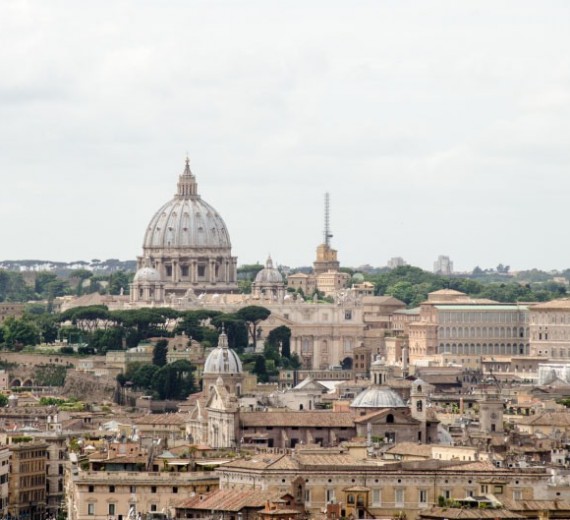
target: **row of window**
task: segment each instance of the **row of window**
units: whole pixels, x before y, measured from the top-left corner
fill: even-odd
[[[519,311],[505,312],[490,311],[484,312],[448,312],[440,312],[440,323],[472,323],[483,322],[506,323],[524,323],[528,322],[528,315]]]
[[[21,460],[36,458],[45,458],[46,456],[46,451],[42,449],[40,450],[36,450],[24,451],[20,452],[19,457],[20,461]]]
[[[127,488],[127,486],[122,486],[108,485],[108,493],[114,493],[123,490]],[[137,486],[133,485],[128,486],[129,493],[133,494],[137,492]],[[95,485],[88,485],[88,493],[95,493]],[[158,486],[149,486],[150,493],[157,493]],[[178,493],[178,486],[172,486],[172,493]],[[141,492],[146,492],[147,487],[143,487]]]
[[[445,338],[518,338],[516,337],[524,338],[529,332],[523,328],[511,327],[439,327],[438,332],[438,338]]]
[[[485,484],[480,486],[481,495],[490,493],[499,495],[504,493],[504,486],[500,485],[489,485]],[[406,503],[406,493],[404,488],[396,488],[394,491],[394,505],[397,507],[403,507]],[[425,506],[434,500],[430,498],[430,493],[428,489],[419,489],[417,495],[418,505]],[[357,506],[369,506],[364,501],[364,496],[360,494],[348,494],[346,498],[348,504]],[[372,489],[372,505],[379,508],[382,504],[382,489]],[[326,499],[327,503],[331,503],[336,502],[335,489],[326,489]],[[513,490],[513,500],[522,500],[523,496],[522,490]],[[449,489],[443,489],[440,494],[446,499],[452,499],[452,491]],[[304,501],[308,503],[311,501],[311,493],[309,489],[305,489]],[[472,497],[475,493],[475,489],[469,489],[466,494]]]

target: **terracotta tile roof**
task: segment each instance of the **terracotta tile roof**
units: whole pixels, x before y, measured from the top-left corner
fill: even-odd
[[[231,511],[236,512],[246,508],[263,508],[269,500],[279,498],[277,493],[253,489],[219,489],[207,495],[198,495],[190,499],[185,500],[176,506],[177,509],[189,509],[211,511]]]
[[[432,454],[432,445],[419,444],[410,442],[401,442],[390,448],[385,452],[394,455],[406,455],[426,457],[427,458],[431,458]]]
[[[181,414],[175,413],[170,414],[148,414],[144,416],[136,418],[134,421],[135,424],[142,425],[184,425],[187,421],[187,417]]]
[[[499,472],[503,471],[495,466],[492,462],[488,461],[473,461],[475,462],[459,463],[455,463],[450,466],[442,469],[445,471],[454,471],[458,469],[462,471],[476,471],[495,472]]]
[[[570,413],[565,411],[559,411],[557,412],[546,412],[539,414],[529,416],[522,418],[518,423],[522,425],[547,426],[551,426],[570,427]]]
[[[354,427],[353,418],[352,414],[348,412],[314,411],[288,411],[286,412],[279,411],[275,412],[246,412],[240,415],[240,421],[242,426],[253,427],[264,427],[268,426],[281,427]]]
[[[395,410],[389,408],[369,413],[363,416],[358,417],[354,419],[354,423],[357,424],[367,423],[373,419],[380,418],[391,414],[395,416],[395,422],[399,424],[404,423],[415,425],[419,424],[421,422],[411,416],[411,412],[407,409],[403,410],[401,409]]]
[[[506,499],[500,499],[505,508],[515,511],[544,511],[548,510],[553,511],[570,511],[570,501],[564,500],[513,500],[504,498]]]
[[[521,519],[525,517],[523,516],[503,508],[501,509],[464,508],[444,508],[434,507],[434,508],[421,511],[420,518],[463,519],[475,520],[482,519]]]
[[[259,454],[249,458],[238,459],[223,465],[224,469],[233,467],[247,469],[264,469],[272,466],[281,469],[294,469],[298,468],[298,464],[293,463],[290,458],[290,455],[280,454]],[[281,460],[287,458],[289,460]],[[291,468],[287,466],[291,464]]]
[[[542,303],[534,304],[531,305],[530,308],[531,311],[538,310],[566,310],[566,309],[570,310],[570,299],[561,299],[557,300],[554,300]]]

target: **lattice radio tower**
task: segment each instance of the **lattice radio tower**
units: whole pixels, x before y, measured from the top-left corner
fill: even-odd
[[[330,246],[330,240],[333,236],[330,229],[330,196],[328,192],[325,195],[325,217],[324,224],[325,222],[324,233],[324,242],[326,246]]]

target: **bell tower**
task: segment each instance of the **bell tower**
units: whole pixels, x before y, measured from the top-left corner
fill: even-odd
[[[479,403],[479,419],[480,429],[482,433],[492,434],[496,432],[499,433],[504,433],[503,418],[504,403],[497,393],[493,394],[485,394],[483,398]]]
[[[410,398],[411,413],[412,417],[421,423],[420,429],[418,432],[418,442],[426,442],[427,406],[427,384],[419,378],[412,383]]]

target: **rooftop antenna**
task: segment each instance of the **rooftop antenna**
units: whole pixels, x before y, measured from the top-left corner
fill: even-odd
[[[325,218],[324,239],[324,243],[326,246],[330,246],[330,240],[333,236],[330,229],[330,196],[328,192],[325,195]]]

